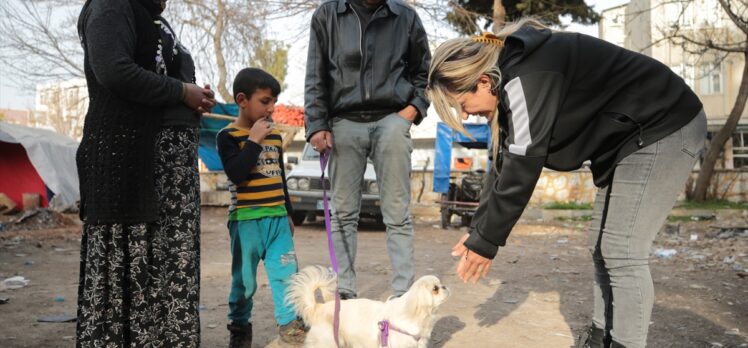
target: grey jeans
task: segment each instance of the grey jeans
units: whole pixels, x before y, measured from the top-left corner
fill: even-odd
[[[358,225],[362,193],[361,188],[368,157],[373,161],[379,189],[382,215],[386,226],[387,248],[394,272],[392,286],[394,295],[400,295],[406,292],[414,280],[415,267],[413,247],[414,232],[409,208],[412,141],[410,137],[411,123],[394,112],[375,122],[360,123],[338,118],[334,119],[332,129],[334,143],[330,163],[330,175],[332,196],[331,221],[332,235],[339,265],[339,289],[342,294],[356,295],[356,274],[354,265],[356,257]]]
[[[600,189],[597,194],[589,237],[589,244],[595,266],[594,303],[593,326],[605,330],[607,337],[628,348],[645,347],[652,308],[654,303],[654,290],[648,260],[653,240],[663,224],[704,146],[707,128],[706,117],[703,110],[698,116],[680,130],[622,159],[616,167],[611,184]]]

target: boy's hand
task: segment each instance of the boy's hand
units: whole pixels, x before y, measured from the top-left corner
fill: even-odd
[[[273,130],[272,123],[271,121],[270,123],[266,117],[255,122],[250,130],[249,135],[249,139],[253,141],[254,143],[259,144],[263,141],[266,136]]]
[[[288,216],[288,220],[292,236],[294,236],[295,230],[295,226],[291,217],[292,216]]]

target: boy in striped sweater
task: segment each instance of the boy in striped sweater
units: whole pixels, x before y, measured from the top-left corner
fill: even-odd
[[[278,326],[281,340],[288,343],[302,343],[306,334],[304,325],[295,315],[294,309],[284,302],[288,278],[298,270],[293,240],[294,225],[290,217],[292,209],[286,187],[282,148],[282,140],[280,132],[274,129],[271,118],[280,88],[278,81],[262,69],[248,68],[239,72],[234,81],[233,87],[234,99],[240,110],[238,118],[217,134],[217,148],[226,174],[230,181],[231,201],[228,224],[231,242],[232,264],[232,285],[229,297],[229,315],[230,347],[250,347],[252,339],[251,313],[253,305],[253,296],[257,288],[256,275],[259,261],[263,260],[271,288],[275,309],[274,313]]]

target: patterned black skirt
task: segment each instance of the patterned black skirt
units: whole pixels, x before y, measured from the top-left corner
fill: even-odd
[[[125,225],[121,224],[84,225],[81,246],[81,261],[78,303],[77,347],[198,347],[200,342],[199,304],[200,222],[199,179],[197,157],[199,134],[196,128],[172,127],[161,130],[157,138],[156,161],[156,189],[160,207],[159,220],[155,222]]]

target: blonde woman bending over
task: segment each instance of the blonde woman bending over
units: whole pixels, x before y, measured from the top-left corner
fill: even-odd
[[[595,264],[594,311],[591,328],[581,344],[591,347],[645,347],[654,294],[648,259],[650,247],[704,146],[706,121],[701,102],[684,81],[663,64],[649,57],[582,34],[551,31],[535,20],[524,19],[507,25],[497,35],[485,34],[479,37],[451,39],[436,49],[429,73],[427,93],[442,120],[456,130],[464,131],[461,121],[471,114],[486,117],[492,126],[494,159],[501,147],[502,158],[495,160],[470,229],[453,248],[453,254],[462,256],[457,271],[462,280],[475,282],[487,273],[500,246],[504,246],[508,236],[527,204],[543,167],[564,172],[578,169],[588,160],[598,190],[589,235],[589,247]]]

